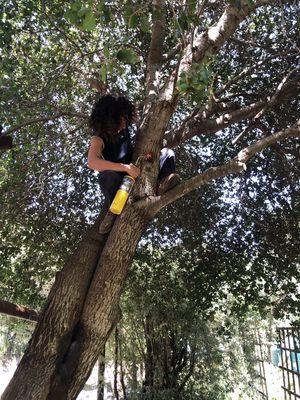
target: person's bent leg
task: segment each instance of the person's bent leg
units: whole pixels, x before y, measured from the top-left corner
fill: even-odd
[[[106,202],[109,202],[110,205],[113,200],[115,196],[115,195],[121,184],[123,179],[123,175],[122,174],[115,171],[107,170],[106,171],[102,171],[99,176],[99,181],[101,189],[105,197]]]
[[[160,156],[160,166],[158,178],[158,185],[157,194],[160,195],[174,187],[180,182],[180,177],[175,171],[176,166],[175,165],[175,154],[173,150],[166,148],[162,148]]]
[[[175,154],[173,150],[167,148],[163,148],[161,151],[160,156],[160,162],[158,180],[160,181],[164,178],[175,172]]]

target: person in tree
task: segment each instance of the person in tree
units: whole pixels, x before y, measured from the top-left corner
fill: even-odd
[[[140,174],[140,168],[132,163],[133,151],[133,144],[130,135],[129,126],[135,122],[136,114],[135,106],[124,96],[115,96],[108,94],[101,97],[95,104],[89,119],[89,125],[92,131],[92,135],[90,139],[90,145],[88,153],[88,167],[93,170],[100,171],[99,178],[100,187],[105,197],[104,208],[106,213],[125,175],[129,175],[136,179]],[[157,194],[160,195],[178,184],[180,180],[179,176],[175,171],[175,153],[170,149],[165,148],[161,150],[160,159]],[[112,225],[115,215],[109,212],[107,212],[105,219],[101,224],[100,233],[107,233]]]

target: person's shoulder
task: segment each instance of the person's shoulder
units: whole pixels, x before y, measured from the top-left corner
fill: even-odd
[[[90,138],[90,140],[96,142],[101,143],[104,148],[104,143],[103,139],[99,136],[95,135],[92,135]]]

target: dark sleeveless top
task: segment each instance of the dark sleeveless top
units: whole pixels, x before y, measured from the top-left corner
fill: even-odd
[[[120,132],[120,133],[116,138],[116,142],[110,142],[104,139],[103,140],[104,144],[104,148],[102,152],[104,159],[109,161],[127,164],[131,163],[133,154],[133,148],[130,136],[129,130],[130,129],[126,128]]]

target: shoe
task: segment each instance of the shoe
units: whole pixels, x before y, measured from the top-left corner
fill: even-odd
[[[179,175],[175,173],[173,173],[164,178],[159,183],[157,193],[159,195],[161,195],[176,186],[180,183],[181,179]]]
[[[118,215],[111,213],[109,210],[100,224],[99,229],[99,233],[103,235],[109,233],[114,223],[117,216]]]

